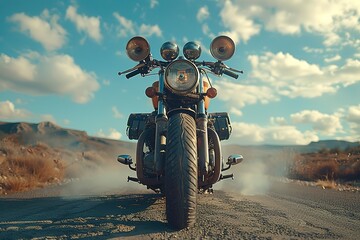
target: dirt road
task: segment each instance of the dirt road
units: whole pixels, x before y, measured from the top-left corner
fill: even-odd
[[[271,185],[266,194],[249,196],[236,192],[216,190],[213,195],[200,195],[198,201],[198,221],[194,228],[178,231],[174,231],[166,225],[164,204],[165,200],[161,196],[145,191],[136,191],[119,194],[111,194],[98,196],[66,197],[58,197],[55,189],[51,194],[41,191],[29,194],[14,195],[0,198],[0,239],[74,239],[87,238],[110,239],[359,239],[360,233],[360,193],[346,192],[303,186],[293,183],[276,182]]]

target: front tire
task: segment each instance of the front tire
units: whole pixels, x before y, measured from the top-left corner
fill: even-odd
[[[197,173],[197,149],[196,126],[195,121],[190,115],[183,113],[177,113],[170,118],[168,128],[166,150],[165,179],[166,211],[168,223],[173,227],[177,229],[181,229],[192,226],[196,223],[196,212],[198,184]]]

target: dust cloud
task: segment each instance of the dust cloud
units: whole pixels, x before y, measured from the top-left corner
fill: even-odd
[[[270,185],[270,177],[267,173],[267,167],[265,163],[256,159],[257,160],[249,160],[238,165],[233,166],[231,169],[226,172],[223,172],[223,175],[233,173],[234,175],[234,180],[228,179],[222,181],[214,185],[214,189],[222,190],[228,192],[236,192],[240,193],[244,195],[260,195],[265,194],[268,192]]]
[[[231,192],[236,192],[245,195],[262,195],[268,193],[270,190],[272,182],[277,179],[285,177],[287,173],[287,167],[288,163],[293,158],[292,154],[285,150],[281,149],[265,149],[254,147],[249,148],[247,147],[233,147],[225,146],[223,155],[225,160],[231,153],[240,153],[244,156],[244,161],[237,165],[232,166],[229,170],[222,173],[223,175],[233,173],[234,175],[234,180],[228,179],[220,182],[214,185],[215,189]]]
[[[90,169],[85,169],[79,172],[78,173],[76,178],[69,179],[68,183],[64,185],[61,195],[64,196],[78,197],[92,195],[102,195],[121,194],[142,193],[145,188],[139,184],[134,182],[127,182],[127,177],[132,174],[134,177],[135,173],[124,166],[119,165],[115,166],[108,165],[110,166],[97,166]]]
[[[78,197],[89,195],[100,195],[121,194],[142,193],[147,188],[135,182],[127,182],[128,176],[136,177],[136,172],[129,169],[130,168],[117,162],[115,152],[127,152],[127,150],[121,150],[110,152],[91,150],[92,151],[78,152],[72,152],[66,156],[65,156],[67,164],[66,169],[65,183],[63,186],[61,196]]]

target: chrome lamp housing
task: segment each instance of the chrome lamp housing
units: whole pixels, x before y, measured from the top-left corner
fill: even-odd
[[[192,41],[187,43],[186,43],[183,48],[183,53],[186,58],[186,59],[191,60],[195,60],[199,58],[201,54],[201,46],[197,43]]]
[[[126,50],[128,57],[134,61],[141,61],[147,58],[150,54],[150,46],[146,39],[142,37],[138,36],[131,38],[128,42],[126,46]]]
[[[177,58],[179,54],[179,49],[178,45],[172,42],[165,42],[162,46],[160,50],[160,53],[163,59],[169,61],[171,61]]]
[[[231,38],[227,36],[218,36],[211,42],[210,49],[211,55],[216,59],[220,61],[224,61],[230,59],[233,55],[235,51],[235,44]]]
[[[199,73],[198,69],[195,64],[188,60],[183,59],[179,59],[174,61],[168,65],[165,71],[165,86],[172,92],[181,95],[185,95],[195,90],[199,83]]]

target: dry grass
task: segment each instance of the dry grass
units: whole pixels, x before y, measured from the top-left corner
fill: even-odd
[[[61,159],[58,158],[58,152],[57,152],[43,143],[38,143],[33,146],[21,146],[13,139],[3,139],[0,143],[0,154],[1,158],[0,165],[0,194],[3,194],[11,192],[23,191],[46,186],[49,184],[61,181],[64,175],[64,168]]]
[[[290,178],[308,181],[315,181],[320,186],[327,188],[335,188],[337,182],[343,182],[360,181],[360,147],[349,149],[342,151],[338,150],[338,149],[322,150],[316,153],[299,154],[295,156],[294,160],[289,169],[288,174]]]
[[[337,183],[333,180],[317,180],[316,182],[316,186],[319,186],[323,188],[324,189],[336,189],[337,187]]]

